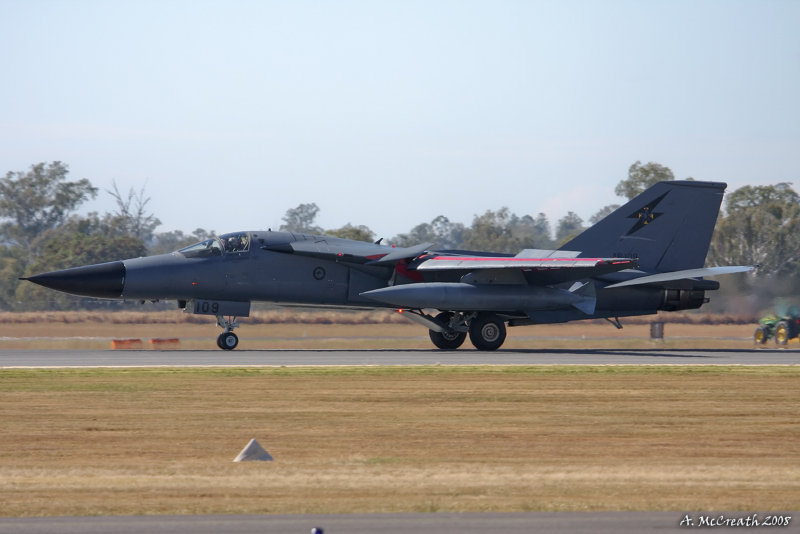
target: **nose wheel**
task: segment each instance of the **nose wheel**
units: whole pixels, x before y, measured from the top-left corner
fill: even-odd
[[[232,317],[228,319],[221,315],[217,315],[217,325],[223,328],[224,332],[218,336],[217,341],[218,347],[224,350],[232,350],[237,347],[239,340],[237,335],[232,330],[240,325],[236,320],[236,317]]]

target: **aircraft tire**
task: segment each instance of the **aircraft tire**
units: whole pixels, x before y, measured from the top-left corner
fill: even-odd
[[[224,350],[231,350],[235,349],[238,344],[238,336],[232,332],[227,332],[222,334],[218,338],[218,345]]]
[[[451,331],[453,332],[437,332],[429,329],[429,336],[434,345],[439,349],[448,350],[454,350],[459,348],[464,343],[467,334],[464,332]],[[442,312],[436,316],[436,319],[444,323],[449,323],[452,315],[450,312]]]
[[[504,321],[494,314],[481,314],[470,322],[469,333],[471,342],[478,350],[491,351],[498,349],[503,343],[506,337],[506,329]]]

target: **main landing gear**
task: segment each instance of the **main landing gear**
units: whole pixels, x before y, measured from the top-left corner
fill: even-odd
[[[495,314],[489,313],[480,314],[470,322],[469,331],[470,340],[478,350],[491,351],[498,349],[504,343],[506,336],[506,331],[505,322]]]
[[[465,340],[467,335],[466,330],[466,324],[461,315],[454,312],[441,312],[434,318],[440,323],[448,325],[448,328],[440,332],[429,330],[429,337],[436,347],[445,350],[454,350],[459,348]]]
[[[224,350],[232,350],[237,347],[239,340],[237,335],[233,331],[234,328],[239,327],[239,324],[235,316],[228,319],[221,315],[217,315],[217,325],[224,329],[223,333],[220,334],[217,339],[217,343],[218,347]]]
[[[478,350],[491,351],[498,349],[504,343],[506,336],[506,330],[505,321],[495,314],[491,313],[472,313],[466,314],[454,312],[441,312],[435,318],[437,323],[447,325],[443,331],[428,330],[430,338],[436,347],[446,350],[455,350],[462,345],[468,334],[471,342]]]

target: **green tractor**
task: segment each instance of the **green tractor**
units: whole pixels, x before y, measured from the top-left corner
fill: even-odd
[[[787,345],[789,340],[800,336],[800,315],[791,315],[783,316],[769,315],[760,319],[759,324],[754,333],[754,341],[758,344],[765,344],[769,338],[774,337],[777,345],[782,346]]]

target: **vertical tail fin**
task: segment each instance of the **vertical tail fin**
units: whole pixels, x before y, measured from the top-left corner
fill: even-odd
[[[713,182],[683,181],[663,181],[654,185],[561,247],[561,250],[581,251],[580,257],[625,257],[638,258],[641,269],[651,272],[664,272],[698,268],[703,267],[725,189],[728,184]]]

